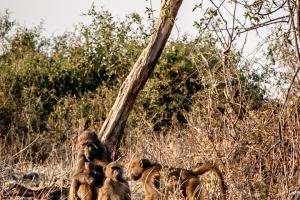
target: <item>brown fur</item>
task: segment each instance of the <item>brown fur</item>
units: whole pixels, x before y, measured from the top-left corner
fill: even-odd
[[[104,168],[106,178],[102,188],[100,188],[99,193],[98,200],[130,200],[131,198],[131,193],[130,191],[128,182],[123,178],[123,172],[121,164],[120,166],[117,162],[113,162],[109,164]]]
[[[226,200],[226,191],[224,183],[224,179],[222,175],[217,166],[210,164],[204,164],[194,170],[192,171],[198,176],[199,176],[209,171],[211,171],[215,173],[219,181],[220,186],[221,194],[223,200]]]
[[[95,132],[88,131],[84,131],[78,138],[77,147],[77,156],[76,163],[72,179],[70,190],[69,198],[70,200],[81,199],[89,200],[93,199],[97,199],[98,189],[102,186],[104,177],[103,166],[107,165],[111,160],[108,152],[106,147],[101,143]]]
[[[159,191],[160,185],[160,174],[159,174],[162,168],[163,167],[159,164],[151,164],[149,160],[147,159],[136,159],[131,163],[130,168],[130,175],[131,179],[135,180],[139,180],[140,179],[142,186],[144,189],[146,193],[146,198],[147,200],[151,200],[160,199],[161,195]]]
[[[203,174],[208,171],[213,171],[217,176],[220,182],[220,186],[223,200],[227,199],[226,198],[226,192],[224,186],[224,181],[222,176],[217,167],[213,165],[207,164],[203,164],[202,166],[192,171],[184,169],[178,168],[171,168],[165,167],[168,169],[168,173],[166,182],[167,190],[167,194],[171,193],[173,194],[181,190],[183,196],[191,200],[197,200],[204,199],[204,190],[198,176]],[[130,173],[133,180],[141,179],[142,186],[146,192],[146,199],[160,199],[161,195],[159,191],[160,185],[160,171],[162,170],[162,166],[156,163],[152,163],[147,159],[136,159],[131,163],[130,168],[131,172]]]

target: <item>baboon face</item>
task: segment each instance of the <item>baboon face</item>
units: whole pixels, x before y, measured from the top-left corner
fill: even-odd
[[[130,168],[130,175],[131,179],[136,180],[140,179],[142,175],[142,174],[145,170],[146,169],[149,167],[150,163],[150,161],[146,159],[136,159],[131,163]]]
[[[123,175],[123,171],[121,167],[121,166],[114,162],[111,163],[105,167],[105,173],[106,177],[108,177],[116,181],[120,181],[122,179]]]
[[[89,162],[93,160],[95,157],[96,149],[94,144],[90,143],[86,144],[83,144],[82,147],[84,150],[84,154],[86,158]]]
[[[119,181],[122,177],[123,176],[123,172],[121,168],[117,166],[115,167],[113,167],[112,170],[112,178],[115,180]]]
[[[79,147],[83,152],[81,153],[83,153],[85,157],[89,162],[94,160],[93,159],[95,158],[97,149],[98,149],[97,146],[96,142],[98,141],[97,135],[95,132],[89,131],[85,131],[79,136],[78,140],[78,144],[81,146]]]

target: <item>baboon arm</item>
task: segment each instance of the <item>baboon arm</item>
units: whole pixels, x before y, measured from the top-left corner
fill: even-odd
[[[160,194],[159,190],[160,186],[160,176],[158,175],[154,175],[148,183],[145,183],[144,189],[145,189],[147,197],[146,199],[158,199],[160,198]]]
[[[83,170],[84,172],[84,166],[85,158],[80,152],[77,156],[77,158],[76,163],[74,168],[73,176],[69,193],[69,198],[70,200],[74,200],[78,199],[78,195],[77,192],[82,181],[78,180],[78,175],[82,174]]]
[[[78,197],[77,192],[79,188],[80,184],[80,182],[76,179],[72,178],[74,179],[72,180],[70,189],[69,194],[69,200],[76,200]]]
[[[127,200],[131,200],[131,195],[129,190],[129,193],[125,193],[125,198],[123,199]]]
[[[154,176],[153,175],[153,179],[152,183],[154,183],[153,187],[158,188],[160,188],[160,175],[158,174]]]
[[[147,198],[145,199],[149,199],[153,200],[156,199],[160,199],[161,195],[160,194],[159,189],[152,186],[151,187],[147,187],[145,188],[146,192],[146,194]]]
[[[79,174],[83,172],[85,168],[85,164],[86,160],[84,155],[81,153],[79,154],[78,154],[75,165],[74,170],[74,175],[75,175]]]

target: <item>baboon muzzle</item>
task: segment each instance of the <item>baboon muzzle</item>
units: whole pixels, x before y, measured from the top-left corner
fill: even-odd
[[[95,151],[93,147],[93,146],[88,145],[88,146],[85,147],[85,154],[86,158],[88,161],[92,161],[94,159]]]

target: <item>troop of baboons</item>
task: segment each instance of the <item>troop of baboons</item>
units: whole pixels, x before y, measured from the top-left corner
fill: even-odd
[[[128,182],[123,176],[123,170],[121,165],[117,162],[112,162],[108,150],[100,141],[95,132],[89,131],[85,131],[78,136],[77,149],[77,158],[73,173],[71,186],[69,194],[70,200],[131,200],[131,194]],[[163,166],[157,163],[152,163],[147,159],[134,159],[129,166],[130,172],[130,178],[135,181],[140,180],[142,186],[145,191],[147,200],[168,199],[169,195],[180,192],[183,197],[190,200],[197,200],[206,199],[205,188],[198,177],[208,171],[214,172],[219,180],[219,184],[221,192],[221,196],[223,200],[226,200],[226,193],[224,184],[224,180],[219,170],[215,165],[207,164],[203,164],[199,167],[193,170]],[[160,173],[165,169],[167,175],[165,177]],[[161,191],[162,182],[165,187],[164,193],[162,189]]]

